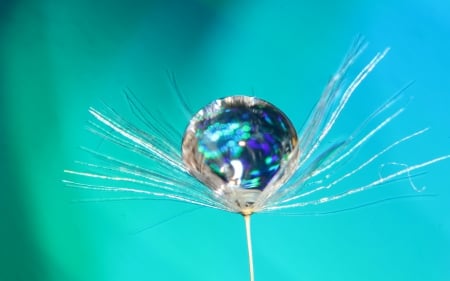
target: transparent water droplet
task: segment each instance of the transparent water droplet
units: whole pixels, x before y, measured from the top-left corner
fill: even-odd
[[[193,176],[210,188],[222,194],[234,194],[240,197],[238,204],[248,205],[253,203],[257,195],[267,187],[271,185],[284,183],[291,175],[294,169],[289,169],[298,157],[298,147],[297,133],[291,122],[284,113],[270,103],[253,97],[243,96],[233,96],[215,100],[195,114],[191,120],[185,132],[182,145],[182,152],[183,160],[187,168]]]

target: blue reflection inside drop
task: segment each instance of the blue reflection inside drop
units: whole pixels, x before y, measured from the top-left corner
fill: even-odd
[[[191,121],[190,128],[186,131],[193,134],[196,145],[192,148],[194,155],[199,161],[199,165],[207,166],[210,172],[214,174],[229,186],[235,186],[247,189],[256,189],[263,190],[280,170],[284,162],[288,160],[293,149],[297,142],[297,135],[291,123],[283,113],[271,104],[255,98],[240,96],[235,96],[215,101],[197,113]],[[183,150],[184,158],[187,154]],[[203,169],[203,173],[208,172]]]

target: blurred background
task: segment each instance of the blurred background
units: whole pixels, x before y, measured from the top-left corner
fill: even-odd
[[[450,49],[450,2],[442,0],[379,1],[254,1],[172,0],[168,1],[0,0],[0,250],[0,280],[109,280],[249,280],[243,221],[240,216],[207,209],[192,211],[192,207],[173,202],[151,201],[116,201],[79,203],[83,199],[108,198],[107,194],[94,194],[65,187],[62,183],[64,169],[77,169],[73,161],[90,159],[79,146],[96,147],[102,142],[86,130],[89,107],[106,103],[125,115],[130,116],[123,94],[123,89],[131,89],[150,110],[159,110],[168,115],[175,127],[183,129],[187,121],[181,115],[165,73],[169,70],[175,73],[180,87],[194,108],[198,109],[214,99],[233,94],[254,94],[277,105],[300,127],[332,73],[336,70],[356,35],[363,34],[371,44],[354,69],[354,74],[378,51],[390,46],[392,51],[356,93],[335,135],[348,133],[382,102],[411,80],[417,81],[406,93],[412,97],[405,114],[380,133],[378,139],[358,154],[358,159],[367,158],[386,144],[417,129],[430,126],[428,133],[391,152],[384,160],[412,164],[450,153],[450,85],[449,81]],[[427,193],[438,196],[396,200],[331,215],[298,217],[266,215],[255,215],[253,221],[256,280],[409,280],[450,281],[450,160],[427,167],[413,178],[415,185],[427,187]],[[347,198],[334,207],[340,208],[411,192],[410,184],[404,179],[357,198]],[[375,168],[362,176],[377,178],[379,170]],[[328,211],[334,209],[322,204],[316,211]]]

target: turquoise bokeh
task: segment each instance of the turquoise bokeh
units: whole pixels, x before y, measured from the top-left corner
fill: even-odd
[[[192,207],[172,202],[135,200],[104,201],[105,195],[67,188],[61,182],[64,168],[74,168],[73,160],[90,160],[79,146],[96,147],[115,153],[85,129],[89,117],[87,109],[105,102],[130,117],[122,92],[130,88],[150,109],[163,111],[175,127],[185,128],[186,117],[179,113],[165,75],[167,68],[175,73],[180,87],[196,110],[215,99],[236,94],[255,95],[273,103],[287,114],[293,123],[300,127],[330,76],[339,65],[355,35],[364,34],[371,44],[355,68],[355,72],[377,51],[390,46],[391,52],[355,94],[338,128],[341,134],[348,133],[382,102],[412,79],[417,82],[406,91],[412,98],[406,112],[357,155],[357,159],[365,159],[381,147],[417,129],[430,126],[430,132],[392,152],[385,160],[412,164],[450,153],[450,84],[448,78],[450,59],[450,2],[442,0],[378,1],[232,1],[198,0],[194,1],[110,1],[2,0],[0,4],[0,130],[2,167],[0,187],[0,280],[116,281],[123,280],[248,280],[243,220],[237,215],[203,209],[191,213]],[[449,161],[426,167],[425,173],[413,176],[414,185],[427,187],[427,193],[437,196],[391,201],[332,215],[299,217],[255,215],[253,223],[256,280],[367,280],[450,281],[450,204]],[[408,179],[314,210],[330,211],[411,192]],[[380,171],[375,169],[354,179],[376,178]],[[87,199],[101,199],[94,202],[78,202]],[[186,215],[165,222],[181,213]]]

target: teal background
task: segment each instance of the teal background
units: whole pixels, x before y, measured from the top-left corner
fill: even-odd
[[[338,66],[356,34],[363,34],[372,43],[358,64],[359,68],[378,50],[391,46],[389,55],[365,82],[348,108],[350,114],[339,126],[342,133],[348,132],[369,112],[410,80],[417,80],[407,93],[414,97],[406,112],[358,157],[368,156],[385,144],[416,129],[431,126],[431,132],[390,153],[386,161],[415,163],[450,153],[450,85],[449,81],[450,49],[450,2],[442,0],[370,1],[110,1],[2,0],[0,4],[0,138],[1,142],[0,223],[0,280],[68,280],[248,280],[248,273],[243,221],[238,215],[205,209],[189,212],[192,207],[172,202],[152,201],[126,201],[73,203],[81,199],[106,198],[106,194],[98,194],[66,188],[61,182],[64,168],[76,168],[72,161],[90,159],[78,146],[97,147],[100,141],[86,130],[88,106],[100,106],[102,101],[127,114],[122,90],[130,87],[149,108],[163,110],[177,127],[183,128],[186,122],[178,111],[164,72],[167,68],[175,73],[182,90],[196,109],[214,99],[237,93],[255,94],[277,105],[300,127],[328,79]],[[429,193],[439,196],[392,201],[334,215],[302,217],[255,215],[253,221],[256,280],[409,280],[450,281],[450,162],[446,161],[426,168],[424,173],[413,179],[418,186],[426,185]],[[342,201],[334,207],[340,208],[394,195],[392,187],[409,194],[411,190],[407,181],[398,181],[384,188]],[[322,205],[316,211],[332,210],[333,206]]]

